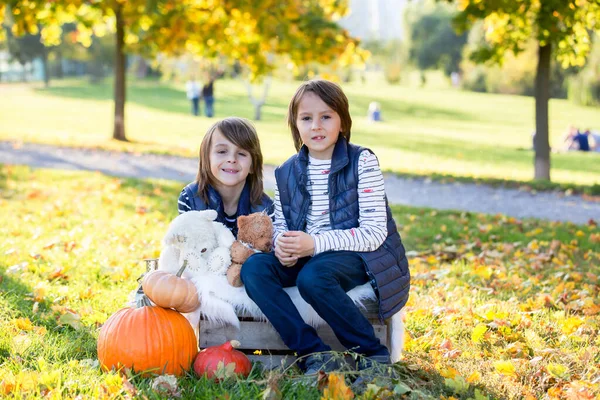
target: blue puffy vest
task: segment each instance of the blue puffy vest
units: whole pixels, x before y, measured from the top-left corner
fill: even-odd
[[[386,198],[388,236],[382,245],[373,251],[357,253],[365,262],[367,272],[379,300],[379,317],[384,320],[399,311],[407,303],[410,286],[410,274],[404,248],[389,206]],[[358,160],[361,152],[367,149],[349,143],[340,136],[334,149],[329,177],[330,223],[332,229],[351,229],[359,226],[358,179]],[[292,157],[275,170],[275,174],[283,213],[289,230],[305,231],[306,219],[311,201],[307,186],[308,149],[304,145],[298,154]]]

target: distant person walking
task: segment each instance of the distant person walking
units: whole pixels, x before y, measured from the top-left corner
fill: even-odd
[[[204,100],[205,104],[206,116],[210,118],[214,116],[214,78],[210,77],[208,82],[203,85],[202,92],[202,96]]]
[[[200,87],[198,83],[192,77],[186,84],[186,90],[187,98],[191,101],[192,107],[192,114],[198,117],[200,110],[199,111],[200,94]]]

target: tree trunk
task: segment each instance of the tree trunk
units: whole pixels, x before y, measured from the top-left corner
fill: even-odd
[[[59,50],[56,51],[56,60],[57,64],[56,73],[56,78],[61,79],[65,78],[64,77],[63,62],[62,52]]]
[[[550,180],[550,156],[549,133],[549,115],[548,111],[550,83],[550,64],[552,48],[550,43],[543,46],[539,44],[538,53],[538,62],[536,75],[535,96],[536,129],[534,139],[535,158],[534,171],[534,179]]]
[[[254,120],[256,121],[260,121],[261,119],[261,110],[264,103],[259,102],[255,102],[254,105]]]
[[[114,126],[113,139],[121,141],[127,141],[124,124],[125,115],[126,86],[125,77],[125,65],[124,42],[124,25],[121,6],[118,5],[115,10],[116,24],[116,45],[115,68],[114,97],[115,108],[114,117]]]
[[[24,62],[20,62],[21,64],[22,69],[21,80],[23,83],[26,82],[27,82],[27,70],[26,63]]]
[[[47,89],[50,85],[50,72],[48,62],[48,51],[45,47],[42,50],[42,60],[43,66],[44,82],[45,86]]]
[[[261,99],[255,98],[252,92],[252,84],[248,81],[246,81],[246,85],[249,98],[254,106],[254,120],[257,121],[261,120],[261,113],[262,107],[265,103],[267,98],[272,78],[270,75],[265,78],[263,91]]]

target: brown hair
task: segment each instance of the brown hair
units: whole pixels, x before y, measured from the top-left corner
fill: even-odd
[[[211,172],[210,161],[210,153],[213,135],[218,131],[228,140],[240,148],[249,152],[252,160],[252,164],[249,175],[246,179],[249,184],[250,192],[250,200],[253,205],[260,205],[263,193],[263,177],[262,173],[263,159],[259,139],[255,127],[247,119],[235,117],[229,117],[215,123],[209,128],[202,141],[199,152],[199,168],[196,179],[198,186],[198,193],[203,200],[208,204],[208,185],[215,186],[215,178]]]
[[[287,119],[293,138],[296,150],[299,151],[302,145],[302,141],[300,135],[296,122],[299,104],[305,93],[310,92],[314,93],[334,111],[339,115],[341,123],[340,129],[340,133],[348,142],[350,141],[352,121],[349,111],[349,104],[346,96],[340,86],[333,82],[321,79],[314,79],[302,83],[295,93],[289,104]]]

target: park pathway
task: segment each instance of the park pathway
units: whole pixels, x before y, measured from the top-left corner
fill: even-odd
[[[469,183],[442,183],[423,178],[407,178],[385,173],[385,186],[390,203],[439,209],[449,209],[494,214],[499,213],[519,218],[529,217],[555,221],[569,221],[579,224],[585,224],[591,219],[600,220],[600,202],[589,201],[577,195],[568,196],[554,192],[539,192],[535,194],[522,190],[506,188],[497,188]],[[47,168],[98,171],[113,176],[143,178],[157,178],[180,181],[186,183],[194,180],[197,169],[197,159],[160,155],[123,153],[89,149],[81,149],[26,143],[0,142],[0,164],[28,165],[37,168]],[[267,165],[264,169],[265,189],[275,189],[274,166]]]

